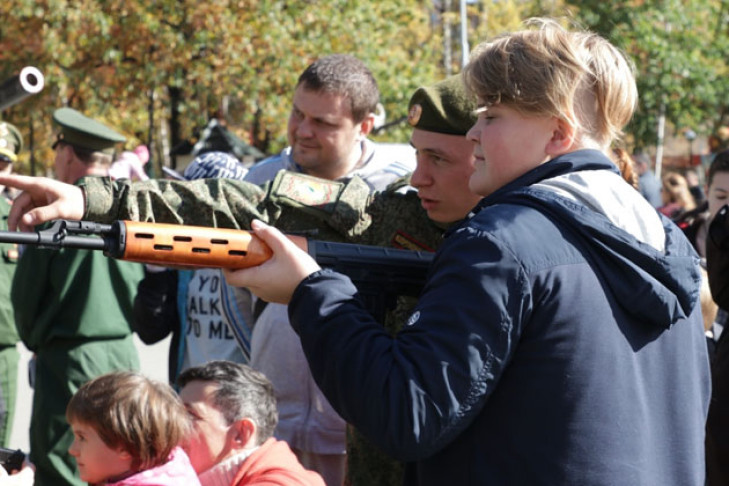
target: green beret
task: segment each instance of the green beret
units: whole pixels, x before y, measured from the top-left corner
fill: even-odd
[[[13,125],[9,123],[0,121],[0,160],[5,160],[12,163],[17,161],[17,156],[23,147],[23,141],[22,136],[17,128]]]
[[[58,141],[62,141],[75,147],[91,151],[103,151],[113,148],[115,144],[126,141],[125,137],[101,123],[85,116],[79,112],[70,108],[64,107],[56,110],[53,115],[53,119],[57,124],[61,126],[61,131],[58,136]]]
[[[409,104],[408,121],[414,128],[440,133],[458,135],[465,135],[475,123],[477,118],[474,111],[477,107],[474,99],[467,94],[460,75],[456,75],[429,86],[420,87],[412,96]]]

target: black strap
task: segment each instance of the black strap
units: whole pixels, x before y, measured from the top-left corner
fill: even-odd
[[[265,301],[259,298],[255,302],[253,306],[253,317],[254,323],[258,320],[260,316],[268,305],[268,302]]]

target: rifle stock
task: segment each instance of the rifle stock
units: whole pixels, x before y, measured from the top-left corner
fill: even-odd
[[[44,77],[40,70],[32,66],[26,66],[17,74],[5,80],[0,86],[0,112],[22,101],[30,95],[40,92],[44,86]]]
[[[237,269],[259,265],[271,257],[273,251],[250,231],[181,225],[125,221],[116,221],[110,225],[86,221],[57,220],[46,229],[30,233],[0,231],[0,242],[17,243],[54,249],[71,248],[101,250],[108,256],[124,260],[151,264],[193,268],[214,267]],[[348,275],[358,289],[370,310],[379,318],[383,318],[385,311],[393,306],[398,295],[417,296],[421,293],[433,253],[371,246],[310,240],[300,236],[287,235],[290,239],[312,256],[320,266]]]

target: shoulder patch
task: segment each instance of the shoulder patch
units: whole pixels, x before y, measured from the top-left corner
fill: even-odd
[[[393,236],[391,240],[392,247],[403,249],[418,251],[425,251],[434,252],[435,250],[425,244],[420,242],[415,239],[410,235],[402,231],[398,230]]]
[[[300,174],[289,172],[283,172],[277,185],[274,190],[274,194],[297,202],[305,206],[314,207],[321,207],[337,201],[342,187],[341,183],[334,181],[329,181]]]

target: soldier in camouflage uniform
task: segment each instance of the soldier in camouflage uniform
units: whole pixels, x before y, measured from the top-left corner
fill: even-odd
[[[87,178],[79,183],[81,189],[38,178],[0,177],[0,181],[27,191],[20,196],[12,215],[11,227],[18,223],[22,229],[43,220],[60,218],[87,219],[102,222],[124,219],[247,229],[252,219],[260,219],[285,231],[294,232],[317,230],[316,239],[423,250],[434,250],[440,245],[443,232],[451,224],[463,218],[480,198],[469,192],[468,181],[473,169],[472,144],[464,136],[475,120],[475,105],[465,94],[459,77],[452,77],[436,84],[418,89],[410,100],[408,121],[414,127],[411,141],[417,152],[417,167],[409,182],[404,180],[389,186],[385,191],[370,194],[370,188],[358,177],[342,182],[319,179],[297,173],[279,172],[271,182],[261,187],[232,180],[219,179],[184,182],[159,180],[142,182],[112,181],[107,178]],[[350,484],[401,484],[401,470],[357,435],[351,433],[348,463]],[[407,308],[416,302],[401,302],[399,316],[407,315]],[[388,325],[394,333],[398,319],[390,315]]]

